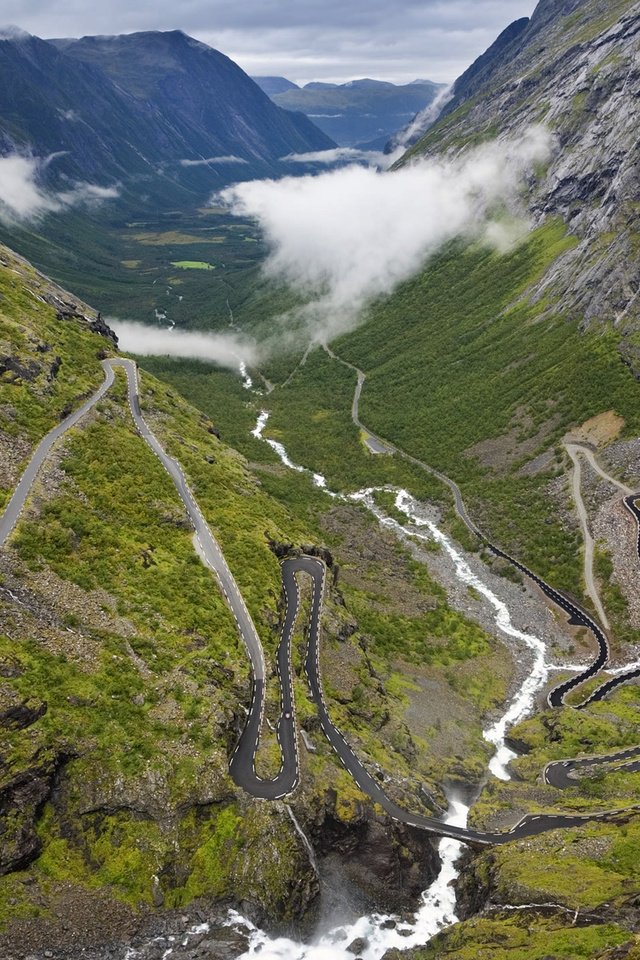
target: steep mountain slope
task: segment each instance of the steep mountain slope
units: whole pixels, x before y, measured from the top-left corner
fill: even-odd
[[[333,145],[306,117],[276,109],[253,81],[229,58],[179,31],[165,33],[149,32],[112,37],[86,37],[80,40],[53,41],[68,57],[99,68],[142,104],[151,104],[181,138],[187,150],[180,159],[193,160],[234,154],[244,160],[274,162],[288,153],[327,148]]]
[[[618,438],[610,457],[638,434],[636,360],[640,339],[638,329],[637,152],[639,4],[610,5],[590,0],[568,6],[541,2],[530,23],[496,58],[487,58],[490,80],[439,121],[403,162],[422,155],[446,156],[503,133],[523,132],[533,123],[545,121],[557,138],[551,161],[529,185],[522,202],[537,227],[528,240],[505,255],[454,245],[431,262],[426,271],[371,310],[368,322],[341,343],[337,351],[369,374],[362,401],[363,420],[373,429],[461,480],[497,539],[528,556],[531,563],[574,591],[582,590],[577,533],[570,493],[554,475],[563,465],[562,436],[572,426],[614,409],[626,422],[601,440],[602,448]],[[624,466],[633,482],[634,446],[628,446]]]
[[[107,187],[117,184],[123,195],[121,202],[130,208],[142,193],[152,193],[156,208],[205,198],[212,185],[212,170],[217,171],[218,183],[234,178],[274,174],[278,159],[287,153],[333,146],[332,142],[305,118],[278,109],[231,60],[177,31],[77,41],[46,42],[26,34],[0,38],[0,151],[5,155],[15,152],[53,158],[41,172],[43,181],[58,186],[88,180]]]
[[[160,145],[164,137],[154,127],[154,117],[145,113],[125,91],[116,87],[101,71],[70,61],[52,45],[35,37],[27,35],[0,39],[0,148],[3,155],[18,151],[43,157],[61,153],[49,167],[54,179],[63,176],[73,180],[89,180],[110,186],[121,178],[149,177],[154,169],[150,154],[146,155],[139,147],[144,143]],[[165,148],[175,151],[179,144],[164,130]]]
[[[381,149],[393,133],[404,127],[411,118],[434,100],[442,86],[429,81],[422,81],[400,86],[387,82],[365,79],[361,79],[339,85],[324,83],[310,83],[301,89],[290,89],[269,94],[275,103],[288,110],[303,111],[321,129],[339,144],[345,146],[367,145],[372,141],[377,140]]]
[[[640,170],[637,133],[640,116],[640,72],[637,55],[640,43],[640,5],[629,0],[570,0],[541,0],[529,23],[520,20],[505,32],[493,48],[456,82],[453,101],[446,107],[443,118],[411,152],[410,157],[458,150],[464,145],[523,130],[533,124],[543,124],[556,136],[553,159],[526,201],[536,220],[559,214],[578,243],[557,262],[540,283],[539,295],[551,297],[585,325],[600,320],[613,323],[622,335],[624,353],[639,371],[637,332],[640,304],[638,300],[639,252],[635,237]]]

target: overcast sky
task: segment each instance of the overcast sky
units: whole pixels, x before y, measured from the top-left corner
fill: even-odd
[[[536,0],[181,0],[109,0],[100,4],[92,0],[0,0],[0,25],[14,24],[43,38],[123,33],[144,30],[181,29],[227,54],[250,74],[283,75],[299,83],[314,80],[344,81],[365,76],[399,82],[420,78],[448,82],[456,78],[495,38],[513,19],[531,14]]]

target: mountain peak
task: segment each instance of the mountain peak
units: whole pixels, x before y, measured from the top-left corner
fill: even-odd
[[[11,24],[3,26],[0,26],[0,40],[9,40],[16,41],[32,39],[32,35],[18,26]]]
[[[243,175],[272,175],[282,156],[329,148],[336,145],[304,117],[292,115],[271,103],[239,66],[223,54],[177,29],[46,41],[31,36],[26,43],[0,43],[0,143],[10,143],[9,149],[31,149],[39,156],[65,152],[55,172],[58,176],[98,183],[127,182],[130,177],[150,177],[164,196],[168,191],[156,180],[161,157],[160,177],[169,180],[180,189],[210,190],[211,170],[181,162],[210,157],[239,157],[246,162]]]
[[[637,285],[638,261],[630,227],[636,220],[635,200],[638,194],[638,140],[640,85],[637,70],[637,4],[632,0],[541,0],[530,19],[515,21],[455,83],[453,99],[437,122],[411,152],[415,154],[441,154],[487,138],[521,137],[534,126],[544,126],[553,132],[556,146],[553,157],[527,201],[534,217],[557,215],[568,224],[576,243],[563,266],[555,266],[554,291],[562,296],[565,309],[578,312],[585,326],[608,315],[630,322],[638,315]],[[637,346],[631,340],[620,348],[623,354],[636,357]],[[594,254],[596,236],[603,252]]]
[[[284,92],[288,90],[295,90],[299,89],[298,85],[284,77],[274,76],[252,76],[253,81],[269,96]]]

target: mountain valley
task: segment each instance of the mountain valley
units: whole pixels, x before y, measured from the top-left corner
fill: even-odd
[[[51,159],[34,181],[52,206],[34,219],[1,218],[0,268],[0,955],[8,960],[302,959],[425,960],[632,960],[640,955],[639,665],[640,661],[640,309],[638,297],[638,122],[640,5],[629,0],[541,0],[530,18],[518,19],[455,83],[438,119],[389,170],[356,174],[421,188],[419,170],[436,170],[469,188],[479,226],[445,239],[332,327],[321,308],[339,284],[328,267],[319,287],[301,284],[278,221],[242,185],[255,179],[290,189],[291,214],[360,269],[342,238],[354,236],[339,171],[293,170],[284,156],[330,149],[344,134],[279,107],[334,111],[334,97],[368,92],[361,84],[284,86],[274,73],[261,91],[231,60],[178,30],[48,41],[18,34],[0,39],[0,161],[17,153]],[[546,145],[525,162],[515,190],[482,194],[485,173],[506,150],[532,136]],[[181,345],[186,334],[235,339],[226,368]],[[18,481],[52,429],[59,431],[10,523]],[[146,322],[144,355],[131,356],[116,336],[122,319]],[[385,220],[384,195],[372,192],[381,249],[396,224]],[[55,201],[83,184],[115,191],[114,195]],[[321,194],[320,214],[299,202],[309,181]],[[271,800],[258,795],[290,774],[293,782]],[[219,194],[237,179],[244,207]]]

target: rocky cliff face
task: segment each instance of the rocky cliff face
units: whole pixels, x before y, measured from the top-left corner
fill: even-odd
[[[577,241],[574,248],[555,263],[539,287],[539,296],[552,295],[555,303],[586,325],[601,321],[612,323],[620,330],[623,351],[640,374],[637,338],[640,319],[639,250],[636,238],[640,181],[637,131],[640,119],[640,4],[627,0],[541,0],[529,22],[517,21],[454,87],[455,96],[441,120],[409,154],[415,156],[457,152],[467,144],[521,133],[535,124],[542,124],[554,135],[553,158],[524,201],[536,222],[555,215],[562,218]]]

